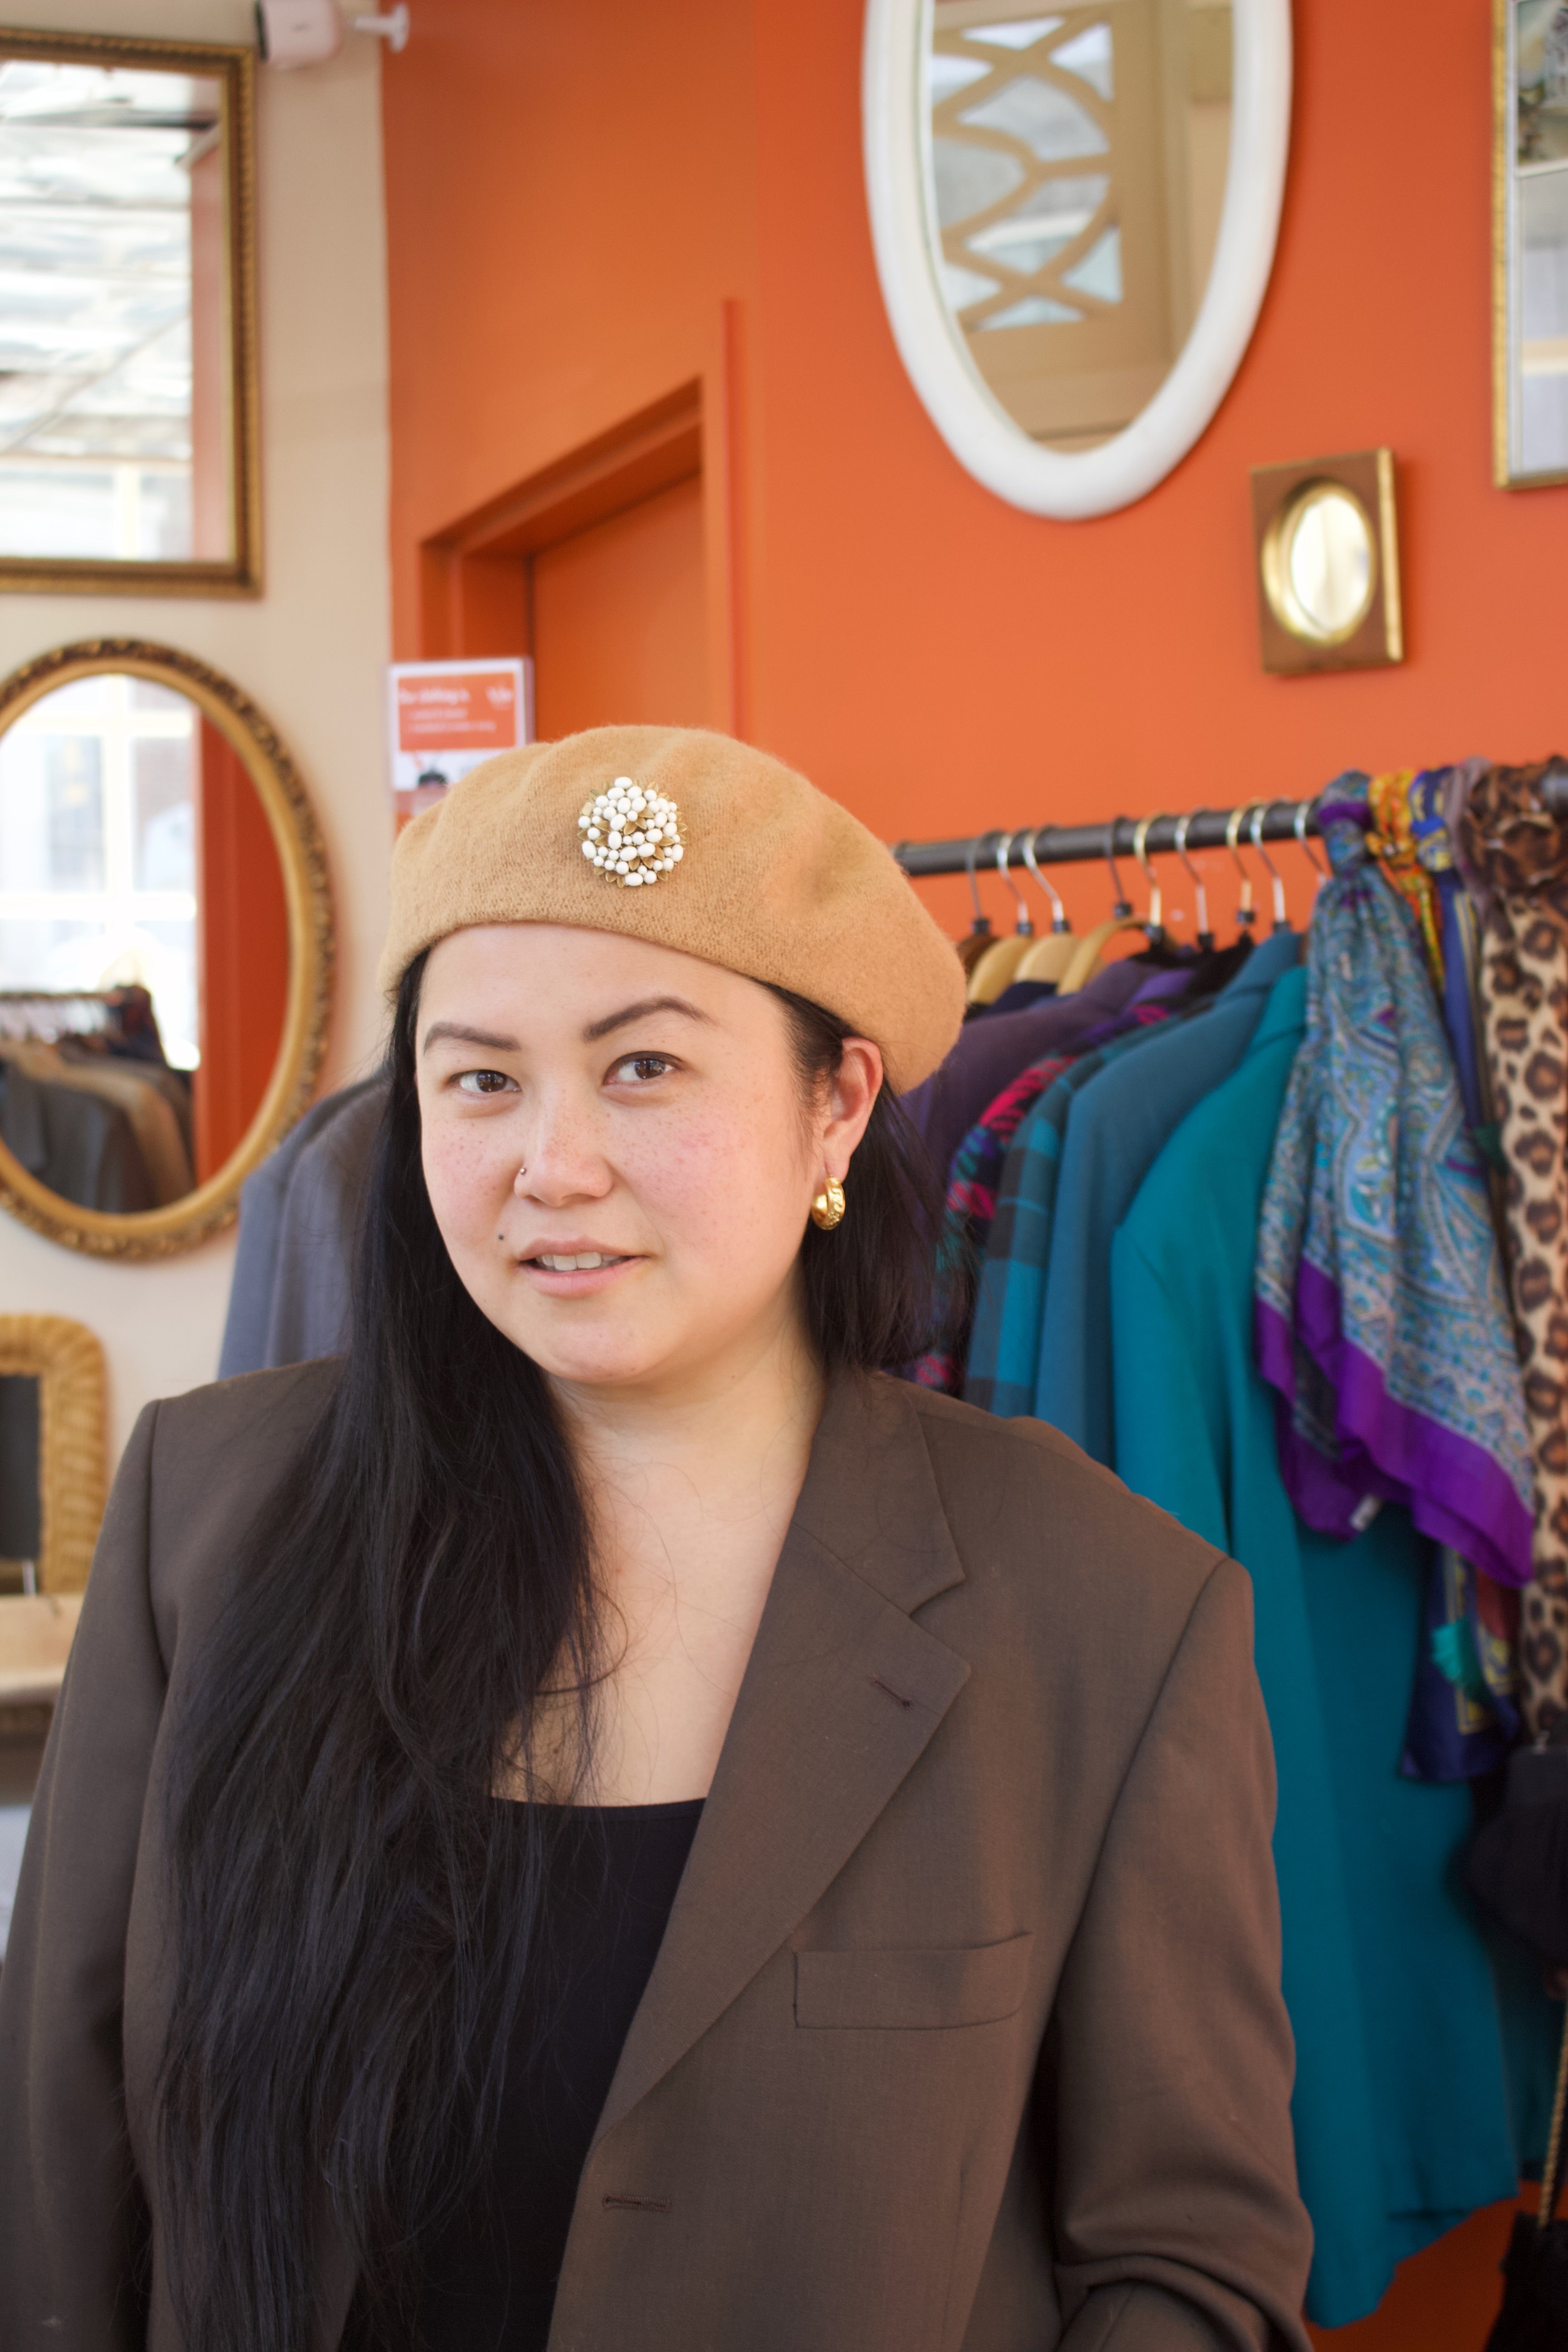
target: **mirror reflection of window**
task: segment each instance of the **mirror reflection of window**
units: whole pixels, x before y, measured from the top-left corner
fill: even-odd
[[[171,1066],[193,1071],[200,1063],[193,783],[198,713],[185,698],[147,680],[119,673],[80,680],[40,698],[0,739],[0,989],[60,992],[138,984],[149,990],[164,1051]]]
[[[1034,437],[1066,450],[1088,448],[1121,431],[1147,405],[1173,366],[1204,299],[1216,242],[1228,166],[1231,121],[1231,0],[1109,0],[1043,13],[1034,0],[933,0],[926,68],[930,169],[926,205],[934,268],[949,318],[983,379],[1014,420]]]
[[[1517,111],[1514,135],[1517,354],[1514,373],[1513,469],[1523,476],[1568,473],[1568,0],[1515,0]]]
[[[89,560],[225,559],[230,552],[225,480],[225,234],[221,91],[216,79],[13,58],[0,64],[0,556]]]

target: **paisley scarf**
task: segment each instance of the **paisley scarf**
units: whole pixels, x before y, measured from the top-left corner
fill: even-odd
[[[1368,780],[1352,772],[1330,787],[1318,809],[1333,873],[1321,892],[1308,940],[1308,1026],[1289,1082],[1264,1198],[1255,1275],[1256,1336],[1260,1370],[1280,1393],[1281,1469],[1294,1503],[1310,1525],[1345,1537],[1363,1527],[1384,1498],[1406,1504],[1418,1528],[1498,1581],[1521,1586],[1531,1577],[1531,1455],[1505,1281],[1489,1205],[1485,1163],[1467,1123],[1451,1054],[1424,955],[1424,923],[1367,855],[1372,817]]]

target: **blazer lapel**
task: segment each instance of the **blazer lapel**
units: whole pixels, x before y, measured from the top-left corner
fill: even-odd
[[[912,1401],[898,1381],[847,1374],[834,1381],[710,1794],[649,1984],[632,2024],[595,2137],[596,2144],[668,2071],[742,1990],[822,1895],[924,1749],[969,1674],[969,1664],[912,1622],[908,1612],[963,1580]]]

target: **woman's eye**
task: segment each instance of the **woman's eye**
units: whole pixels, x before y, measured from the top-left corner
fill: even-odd
[[[489,1096],[503,1092],[513,1087],[514,1082],[504,1074],[492,1070],[478,1070],[462,1073],[458,1081],[458,1089],[471,1095]]]
[[[664,1077],[675,1066],[669,1057],[650,1054],[643,1054],[626,1057],[616,1066],[611,1076],[622,1082],[646,1083]]]

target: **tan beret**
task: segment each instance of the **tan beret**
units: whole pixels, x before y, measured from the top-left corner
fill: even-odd
[[[779,761],[715,732],[670,728],[616,726],[501,754],[474,770],[399,835],[392,867],[390,926],[379,977],[390,994],[415,957],[445,936],[469,926],[531,921],[621,932],[685,952],[814,1001],[881,1046],[892,1086],[901,1092],[929,1076],[954,1041],[962,1022],[965,986],[958,958],[888,850],[850,814]]]

